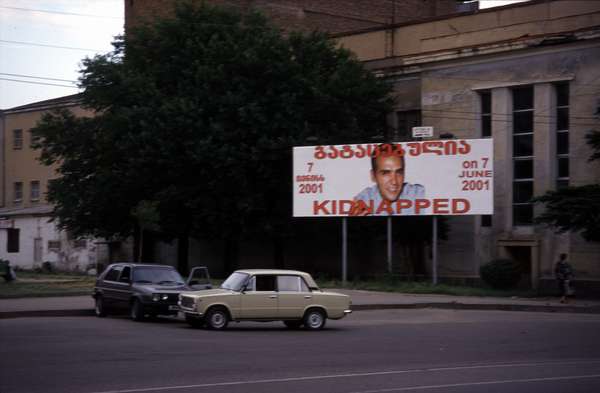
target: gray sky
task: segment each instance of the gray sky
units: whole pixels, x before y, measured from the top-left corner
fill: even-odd
[[[78,72],[83,58],[92,57],[97,53],[106,53],[112,49],[111,42],[114,36],[122,33],[124,21],[124,0],[0,0],[0,110],[38,101],[78,93],[75,83],[79,76]],[[479,3],[482,8],[504,5],[518,0],[484,0]]]

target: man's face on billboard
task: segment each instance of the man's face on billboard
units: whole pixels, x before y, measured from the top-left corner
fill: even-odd
[[[382,155],[376,158],[376,169],[371,171],[371,178],[377,185],[380,193],[383,199],[391,202],[396,201],[402,192],[404,180],[404,161],[399,157],[395,155]]]

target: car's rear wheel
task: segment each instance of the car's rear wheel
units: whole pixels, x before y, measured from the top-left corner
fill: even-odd
[[[314,308],[307,311],[304,317],[303,322],[305,328],[309,330],[320,330],[325,326],[326,322],[326,316],[324,312],[319,309]]]
[[[287,328],[292,329],[297,329],[301,327],[303,322],[298,320],[290,320],[288,321],[283,321],[283,322]]]
[[[106,308],[104,304],[104,301],[102,296],[97,296],[95,300],[95,315],[98,317],[105,317],[107,314]]]
[[[130,316],[132,320],[137,321],[142,321],[146,318],[145,317],[143,306],[141,302],[137,299],[134,299],[131,305],[130,312]]]
[[[226,310],[220,307],[218,308],[212,308],[207,312],[206,319],[206,323],[208,328],[212,330],[223,330],[227,327],[229,320],[229,316]]]
[[[200,328],[205,325],[204,324],[205,322],[203,318],[196,317],[189,315],[185,315],[185,319],[188,324],[192,327],[196,328]]]

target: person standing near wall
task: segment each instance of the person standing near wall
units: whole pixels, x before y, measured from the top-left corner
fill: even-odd
[[[567,262],[567,255],[563,253],[564,254],[560,254],[560,260],[556,263],[554,271],[558,284],[561,295],[560,303],[567,303],[567,298],[570,294],[570,282],[573,276],[572,266]]]

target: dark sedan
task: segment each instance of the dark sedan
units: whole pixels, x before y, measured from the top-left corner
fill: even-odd
[[[109,266],[97,279],[93,295],[95,302],[95,312],[98,317],[102,317],[110,313],[116,313],[127,309],[132,320],[141,321],[149,317],[154,317],[158,315],[176,315],[179,310],[177,303],[179,293],[185,291],[207,289],[211,288],[207,269],[203,267],[194,268],[186,282],[174,267],[166,265],[125,263],[117,263]]]

